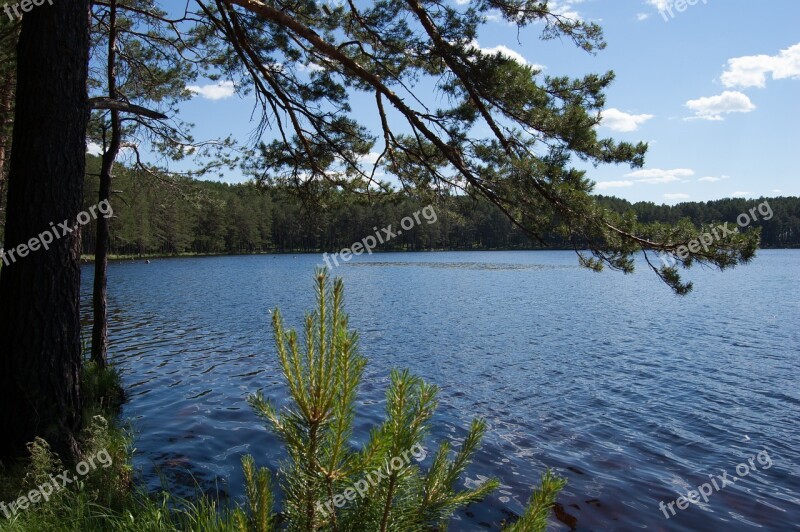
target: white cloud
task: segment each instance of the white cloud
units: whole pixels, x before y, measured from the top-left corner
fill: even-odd
[[[647,4],[652,6],[659,11],[664,11],[669,5],[673,3],[674,0],[647,0]]]
[[[778,194],[782,194],[782,190],[780,189],[773,189],[772,192]]]
[[[221,81],[213,84],[208,84],[201,86],[194,85],[185,87],[186,89],[206,99],[217,100],[228,98],[234,95],[235,91],[235,84],[231,81]]]
[[[683,180],[682,178],[693,176],[695,172],[692,169],[679,168],[670,170],[654,169],[646,169],[635,171],[625,175],[625,177],[630,177],[635,178],[636,182],[648,184],[664,184]]]
[[[595,184],[595,189],[600,190],[615,188],[631,187],[640,184],[663,184],[675,182],[687,182],[684,178],[692,176],[696,173],[692,169],[680,168],[667,170],[657,169],[645,169],[639,170],[626,174],[624,177],[631,179],[613,181],[599,182]]]
[[[751,192],[741,191],[737,191],[732,193],[732,197],[737,198],[744,198],[751,197],[752,193]]]
[[[724,120],[723,114],[734,113],[747,113],[756,109],[756,107],[745,94],[737,91],[726,91],[719,95],[691,100],[687,101],[685,105],[696,114],[690,119],[697,119],[719,121]]]
[[[762,55],[745,56],[729,59],[726,71],[722,74],[721,79],[724,86],[745,88],[750,87],[765,87],[767,74],[771,74],[773,80],[788,79],[800,79],[800,43],[779,52],[776,56]]]
[[[552,13],[576,21],[582,20],[580,13],[575,8],[575,4],[580,4],[585,0],[565,0],[561,1],[551,0],[549,6]]]
[[[718,177],[714,176],[705,176],[698,179],[698,181],[703,182],[718,182],[724,180],[726,180],[730,178],[730,176],[724,175]]]
[[[483,54],[492,55],[499,54],[502,56],[515,61],[522,65],[527,65],[529,64],[525,58],[519,53],[503,45],[499,45],[491,48],[485,48],[480,46],[477,40],[473,40],[470,44],[471,46],[480,50]],[[541,69],[545,68],[540,65],[531,64],[532,68]]]
[[[470,3],[470,0],[455,0],[455,3],[458,5],[466,5]]]
[[[376,152],[371,152],[359,158],[359,162],[365,164],[374,165],[378,160],[382,153]]]
[[[139,147],[139,143],[123,143],[120,148],[120,154],[127,154],[132,153],[135,151],[134,149]]]
[[[595,188],[598,190],[602,190],[612,188],[620,188],[633,186],[636,183],[633,181],[625,180],[623,181],[615,181],[597,182]]]
[[[645,13],[638,13],[636,16],[638,21],[643,21],[649,18],[650,15]]]
[[[581,4],[586,0],[547,0],[548,11],[552,14],[564,19],[568,19],[574,22],[579,22],[583,20],[581,15],[576,8],[576,4]],[[524,15],[524,11],[521,9],[517,11],[517,16],[511,15],[507,21],[508,25],[516,27],[518,22]],[[501,18],[499,10],[492,10],[486,19],[495,21]],[[462,1],[468,2],[471,0],[454,0],[457,4],[462,5]]]
[[[323,71],[325,67],[313,62],[306,64],[302,64],[302,63],[298,65],[298,70],[305,72],[312,72]]]
[[[523,65],[527,65],[527,60],[523,56],[517,52],[503,45],[499,45],[492,48],[483,48],[481,49],[484,53],[493,55],[498,53],[503,56],[507,58],[511,59]]]
[[[89,142],[87,145],[86,149],[86,153],[93,155],[99,156],[103,153],[102,146],[97,143],[93,142]]]
[[[672,201],[676,200],[686,200],[690,199],[690,195],[683,193],[668,193],[663,195],[663,199]]]
[[[602,120],[601,125],[606,127],[614,131],[623,132],[629,132],[636,131],[640,125],[653,118],[655,115],[645,114],[634,115],[626,113],[615,108],[605,109],[601,114]]]

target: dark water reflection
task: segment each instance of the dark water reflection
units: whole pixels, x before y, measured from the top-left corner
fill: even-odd
[[[562,252],[379,254],[339,267],[334,273],[345,278],[350,324],[360,332],[362,351],[371,360],[360,396],[358,441],[383,417],[383,395],[391,367],[406,367],[441,387],[441,402],[431,442],[462,437],[472,416],[483,416],[489,424],[488,434],[466,483],[497,476],[503,485],[488,501],[460,513],[452,530],[497,529],[503,518],[521,511],[533,485],[547,466],[569,478],[553,528],[566,531],[573,522],[579,530],[800,530],[800,284],[800,251],[763,251],[753,266],[724,273],[696,271],[696,291],[688,298],[676,298],[643,268],[633,277],[613,273],[595,274],[577,267],[574,254]],[[280,306],[288,324],[299,326],[304,311],[313,305],[312,271],[320,256],[300,255],[158,260],[150,264],[115,263],[110,269],[111,342],[114,359],[121,367],[130,398],[124,412],[137,430],[137,464],[150,487],[159,487],[161,474],[175,487],[191,491],[195,485],[238,500],[241,496],[240,455],[253,452],[259,464],[274,467],[282,457],[280,444],[264,428],[245,402],[246,395],[260,389],[279,402],[287,396],[276,367],[268,310]],[[765,449],[774,466],[754,472],[667,521],[658,506],[735,467]],[[84,269],[84,314],[89,321],[90,268]]]

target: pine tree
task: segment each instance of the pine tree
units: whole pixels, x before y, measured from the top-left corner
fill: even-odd
[[[680,278],[680,269],[699,264],[725,269],[751,261],[759,241],[757,232],[727,234],[697,252],[688,246],[707,229],[688,224],[646,224],[631,213],[620,214],[601,206],[592,195],[594,184],[575,163],[644,165],[647,145],[599,137],[597,129],[615,73],[591,74],[578,78],[545,75],[540,69],[497,52],[487,53],[476,45],[477,35],[490,16],[499,17],[520,30],[539,26],[542,40],[561,38],[592,54],[606,46],[600,25],[564,15],[554,0],[483,0],[454,5],[428,0],[389,0],[378,2],[279,2],[242,0],[196,0],[231,45],[260,102],[265,122],[275,126],[276,136],[260,145],[260,160],[250,161],[254,175],[266,181],[284,183],[312,193],[323,183],[376,196],[386,193],[386,183],[376,178],[384,173],[396,176],[404,186],[441,195],[454,192],[482,197],[495,205],[517,227],[542,243],[552,228],[577,252],[580,264],[597,271],[607,267],[631,274],[635,255],[642,253],[649,267],[678,294],[688,293],[693,286]],[[372,131],[359,121],[366,109],[352,110],[350,96],[354,89],[370,96],[381,126]],[[433,105],[420,93],[421,79],[435,85],[442,98]],[[674,266],[663,265],[655,258],[661,253],[675,256]],[[462,245],[469,235],[459,226],[454,244]],[[373,165],[364,165],[365,158],[377,152]]]
[[[486,429],[485,421],[475,419],[458,451],[454,453],[448,441],[442,443],[434,454],[429,469],[423,472],[416,462],[425,456],[423,444],[430,431],[430,423],[437,405],[437,388],[405,371],[392,371],[386,398],[386,417],[384,422],[371,430],[369,439],[360,450],[349,445],[353,435],[357,391],[367,361],[359,352],[358,334],[348,328],[348,318],[343,309],[344,287],[340,278],[330,283],[326,270],[316,270],[317,309],[306,316],[303,338],[294,331],[285,329],[280,310],[273,312],[273,326],[279,362],[289,390],[292,405],[279,410],[259,392],[250,398],[251,405],[285,444],[289,458],[281,467],[280,475],[284,502],[281,514],[285,529],[293,531],[394,531],[445,530],[453,513],[467,505],[481,500],[500,484],[492,479],[473,489],[460,489],[459,481],[477,450]],[[264,532],[277,529],[268,470],[255,471],[253,458],[248,456],[243,459],[249,506],[247,514],[239,510],[236,520],[242,530]],[[531,500],[530,507],[511,531],[544,531],[548,513],[564,481],[547,472]]]
[[[152,166],[142,162],[138,146],[148,146],[166,159],[179,160],[191,153],[208,155],[211,151],[218,156],[214,162],[200,167],[192,174],[200,175],[224,163],[226,149],[230,147],[230,141],[197,143],[190,134],[190,126],[177,119],[177,105],[191,97],[186,87],[213,59],[206,36],[202,22],[187,29],[186,25],[197,21],[188,11],[180,17],[172,18],[158,7],[154,0],[93,0],[92,19],[93,57],[105,68],[92,69],[88,85],[94,96],[91,100],[94,108],[103,112],[94,115],[88,130],[90,140],[102,147],[102,163],[99,175],[98,203],[111,201],[112,172],[123,147],[132,151],[142,178],[158,178]],[[92,358],[101,368],[106,366],[108,345],[107,320],[107,260],[110,244],[110,219],[101,216],[96,222],[95,267],[93,302]],[[168,239],[165,244],[169,250],[181,247]],[[173,190],[176,182],[160,177]]]

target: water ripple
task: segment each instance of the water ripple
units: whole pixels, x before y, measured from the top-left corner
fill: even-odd
[[[722,274],[708,271],[692,272],[696,293],[677,299],[643,268],[636,275],[596,274],[576,267],[574,253],[554,252],[380,254],[359,258],[333,272],[345,278],[351,325],[360,332],[362,349],[370,361],[360,393],[353,444],[364,444],[369,428],[382,421],[389,368],[406,367],[441,388],[441,403],[428,446],[463,437],[472,416],[483,416],[490,429],[464,482],[470,485],[492,476],[502,480],[501,488],[486,501],[459,513],[451,530],[498,529],[501,522],[520,513],[544,468],[552,468],[569,479],[555,513],[554,530],[590,530],[800,530],[800,386],[800,251],[763,251],[753,265]],[[280,406],[287,398],[272,344],[268,309],[280,307],[288,324],[300,324],[305,310],[313,305],[312,272],[321,257],[227,257],[112,264],[109,271],[110,340],[114,362],[121,367],[130,398],[124,413],[136,427],[136,463],[147,486],[158,489],[162,477],[189,496],[197,488],[241,501],[240,455],[253,452],[258,463],[274,468],[285,455],[278,440],[268,432],[246,403],[246,396],[260,389]],[[774,466],[759,470],[667,520],[658,508],[726,471],[767,449]],[[85,268],[83,323],[90,323],[90,274]]]

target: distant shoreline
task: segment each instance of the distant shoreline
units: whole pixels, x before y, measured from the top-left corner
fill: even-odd
[[[192,253],[192,252],[173,254],[113,255],[108,256],[109,262],[132,262],[159,259],[198,258],[271,255],[275,256],[292,255],[310,255],[321,254],[327,251],[268,251],[244,253]],[[373,254],[398,253],[425,253],[448,252],[497,252],[520,251],[574,251],[570,248],[557,248],[524,248],[460,249],[389,250],[373,251]],[[758,250],[793,250],[800,249],[800,247],[763,247]],[[81,264],[94,263],[94,255],[81,255]]]
[[[129,261],[138,261],[154,259],[189,258],[240,256],[272,255],[276,256],[287,255],[310,255],[327,253],[321,249],[316,251],[268,251],[233,253],[228,252],[222,253],[195,253],[191,252],[174,254],[153,254],[131,255],[109,255],[108,260],[112,262]],[[571,251],[571,249],[561,248],[505,248],[499,249],[493,248],[491,249],[451,249],[385,250],[375,250],[371,254],[396,253],[421,253],[444,252],[474,252],[515,251]],[[85,254],[81,256],[81,263],[94,263],[94,256]],[[327,251],[328,254],[336,251]]]

